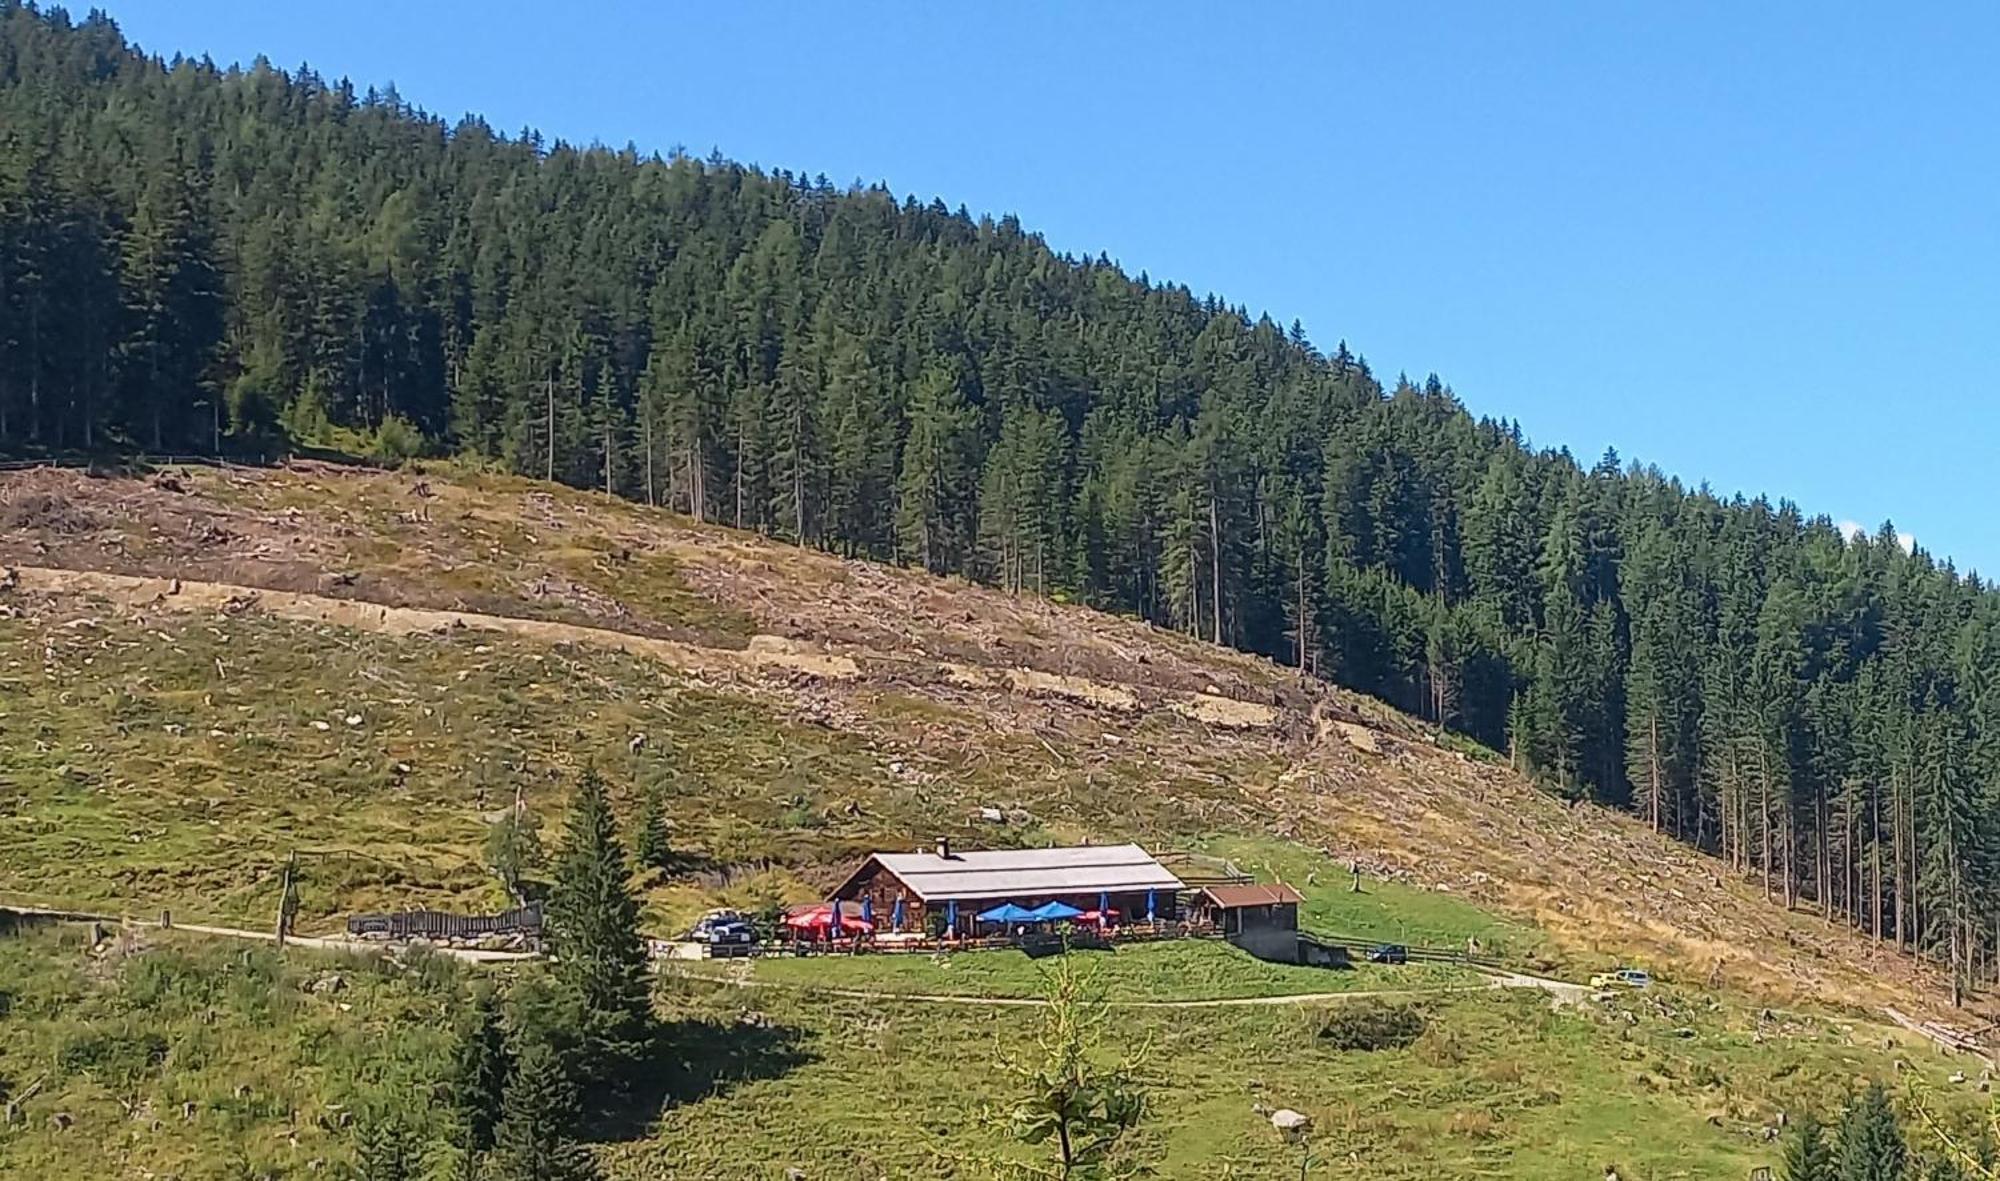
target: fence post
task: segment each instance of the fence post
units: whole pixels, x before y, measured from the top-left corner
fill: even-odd
[[[298,904],[295,888],[297,857],[295,850],[289,857],[282,873],[280,902],[275,934],[276,945],[281,949],[286,945]]]

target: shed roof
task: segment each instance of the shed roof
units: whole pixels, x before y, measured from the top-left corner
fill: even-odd
[[[924,901],[958,899],[969,900],[1183,889],[1183,883],[1138,845],[1126,844],[1018,850],[955,851],[947,858],[932,852],[874,854],[868,863],[879,864]]]
[[[1204,888],[1201,893],[1223,909],[1231,909],[1300,903],[1304,900],[1302,894],[1292,887],[1280,883],[1273,885],[1218,885]]]

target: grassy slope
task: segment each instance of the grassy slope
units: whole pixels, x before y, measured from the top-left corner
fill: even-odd
[[[0,477],[0,562],[154,574],[609,627],[741,655],[805,648],[856,662],[858,677],[834,681],[781,664],[690,669],[514,638],[370,637],[339,628],[31,597],[0,637],[1,890],[125,892],[137,905],[182,900],[249,917],[261,904],[250,882],[292,844],[386,851],[392,866],[321,873],[320,912],[401,899],[461,901],[477,893],[478,787],[494,808],[526,771],[532,798],[560,804],[545,775],[593,757],[627,783],[676,770],[682,845],[714,872],[655,892],[668,917],[773,889],[811,896],[853,851],[952,829],[980,844],[1123,836],[1186,845],[1217,836],[1279,837],[1404,883],[1464,896],[1550,933],[1549,948],[1591,965],[1633,959],[1784,998],[1821,997],[1874,1006],[1942,995],[1936,975],[1806,915],[1785,915],[1709,861],[1608,813],[1562,806],[1495,764],[1444,745],[1381,706],[1138,622],[796,549],[586,493],[466,472],[413,476],[312,467],[283,472],[190,471],[151,481],[41,472]],[[1184,719],[1175,709],[1219,700],[1272,723],[1246,729]],[[979,828],[966,819],[982,803],[1026,810],[1024,827]],[[625,743],[643,729],[649,744],[632,760]]]
[[[1410,1048],[1369,1053],[1332,1051],[1314,1035],[1328,1011],[1317,1006],[1193,1011],[1124,1010],[1113,1014],[1105,1052],[1139,1054],[1153,1083],[1147,1151],[1165,1177],[1274,1176],[1296,1159],[1251,1106],[1289,1106],[1315,1117],[1323,1170],[1365,1161],[1371,1176],[1521,1178],[1592,1175],[1609,1163],[1636,1180],[1739,1177],[1775,1156],[1759,1133],[1781,1112],[1834,1103],[1857,1075],[1887,1076],[1901,1058],[1936,1083],[1953,1067],[1921,1046],[1826,1018],[1762,1011],[1669,988],[1609,1006],[1557,1011],[1539,994],[1474,992],[1422,1002],[1429,1028]],[[410,970],[295,952],[284,958],[234,945],[163,940],[144,950],[88,951],[73,931],[1,941],[0,1075],[15,1093],[43,1079],[20,1124],[0,1132],[0,1175],[71,1181],[115,1175],[214,1178],[309,1175],[351,1160],[356,1132],[341,1121],[392,1102],[442,1144],[441,1112],[425,1097],[441,1071],[447,1020],[464,983],[441,964]],[[649,1135],[599,1148],[614,1178],[769,1178],[792,1166],[826,1181],[985,1176],[984,1163],[1014,1151],[990,1118],[1012,1094],[1005,1065],[1028,1052],[1031,1011],[852,1001],[790,990],[750,993],[682,979],[661,998],[699,1068]],[[307,985],[332,969],[347,981],[340,993],[316,996]],[[50,1123],[58,1111],[75,1121],[66,1132]]]
[[[342,1121],[395,1101],[428,1139],[443,1140],[445,1120],[426,1095],[446,1051],[448,1021],[461,986],[455,973],[435,961],[409,972],[375,961],[274,952],[182,937],[87,950],[77,929],[0,939],[0,1088],[17,1097],[40,1079],[41,1091],[23,1104],[24,1123],[0,1130],[0,1176],[64,1181],[106,1177],[180,1177],[183,1181],[307,1175],[312,1161],[342,1161],[350,1154],[352,1133]],[[332,995],[313,995],[306,986],[328,972],[339,972],[346,986]],[[59,1113],[74,1122],[66,1132],[53,1126]]]
[[[1766,1022],[1754,1011],[1664,991],[1636,1003],[1644,1017],[1629,1025],[1622,1009],[1557,1012],[1538,994],[1472,992],[1424,1003],[1430,1027],[1408,1050],[1334,1052],[1314,1036],[1325,1011],[1312,1006],[1114,1013],[1111,1050],[1141,1054],[1156,1085],[1146,1137],[1164,1177],[1282,1176],[1298,1162],[1252,1106],[1291,1107],[1314,1117],[1324,1176],[1365,1165],[1367,1175],[1381,1178],[1598,1176],[1608,1163],[1629,1179],[1739,1178],[1777,1156],[1760,1132],[1782,1111],[1835,1103],[1857,1075],[1890,1073],[1894,1056],[1908,1057],[1935,1081],[1949,1068],[1928,1052],[1898,1039],[1893,1055],[1875,1034],[1790,1015]],[[745,1080],[722,1099],[673,1109],[650,1140],[614,1149],[613,1158],[642,1175],[759,1179],[796,1166],[814,1178],[976,1177],[981,1163],[1006,1149],[991,1120],[1009,1095],[1005,1063],[1026,1053],[1033,1022],[1023,1011],[853,1002],[798,994],[758,993],[755,1004],[772,1021],[811,1028],[808,1062],[781,1076]],[[740,994],[683,997],[682,1005],[740,1006]]]
[[[284,854],[304,850],[309,927],[353,909],[421,903],[495,907],[503,901],[478,862],[483,815],[506,804],[518,783],[553,818],[574,768],[594,758],[627,803],[645,782],[666,782],[684,872],[647,881],[650,924],[664,932],[704,906],[812,899],[855,853],[947,830],[982,845],[1125,837],[1217,853],[1305,889],[1307,925],[1356,938],[1461,944],[1574,970],[1634,958],[1684,986],[1719,981],[1721,1002],[1684,997],[1631,1027],[1612,1014],[1548,1014],[1545,998],[1481,994],[1436,1001],[1436,1045],[1377,1055],[1326,1055],[1304,1035],[1310,1012],[1128,1013],[1120,1040],[1153,1045],[1168,1092],[1157,1133],[1168,1176],[1269,1175],[1284,1155],[1247,1109],[1259,1098],[1313,1112],[1334,1148],[1398,1175],[1564,1176],[1617,1160],[1625,1176],[1736,1176],[1770,1154],[1747,1138],[1771,1114],[1890,1068],[1879,1025],[1838,1029],[1820,1015],[1757,1036],[1755,1011],[1768,997],[1911,1006],[1910,988],[1936,981],[1811,918],[1768,907],[1710,863],[1612,816],[1563,808],[1494,765],[1441,748],[1381,708],[1136,623],[779,547],[628,505],[503,479],[433,480],[428,521],[410,519],[409,477],[317,472],[181,475],[182,489],[44,473],[0,479],[0,563],[153,573],[606,626],[739,653],[779,636],[856,659],[861,675],[842,681],[788,667],[687,669],[597,648],[474,632],[407,635],[65,594],[0,594],[0,896],[265,923]],[[805,1032],[812,1060],[780,1071],[728,1056],[715,1098],[676,1106],[652,1141],[606,1150],[633,1167],[680,1160],[664,1176],[763,1175],[795,1162],[817,1177],[922,1175],[976,1130],[978,1106],[996,1100],[994,1053],[1019,1040],[1018,1012],[863,1005],[791,990],[710,993],[694,982],[675,1004],[727,1015],[749,1003]],[[280,1014],[228,1045],[226,1063],[293,1063],[305,1078],[283,1121],[378,1070],[358,1056],[296,1066],[294,1046],[348,1038],[347,1024],[286,993]],[[1164,966],[1119,952],[1120,986],[1172,995],[1305,987],[1283,971],[1220,961]],[[1112,685],[1137,704],[1091,704],[1073,682],[1018,691],[940,674],[942,660]],[[1275,726],[1234,730],[1177,716],[1166,695],[1212,691],[1275,711]],[[59,1057],[60,1045],[7,1021],[0,1070],[20,1086]],[[162,1140],[165,1165],[236,1151],[277,1115],[261,1109],[216,1141]],[[928,991],[949,969],[869,958],[826,967]],[[108,1119],[117,1106],[86,1079],[36,1102],[36,1119],[67,1103]],[[28,991],[77,989],[61,964],[25,962],[8,986]],[[355,1010],[385,1023],[417,1019],[417,1001],[392,991]],[[133,1011],[87,990],[71,1000],[84,1021],[132,1021]],[[993,963],[979,986],[1019,993],[1025,962]],[[0,1150],[61,1155],[42,1126]],[[996,827],[971,818],[988,803],[1028,816]],[[1350,859],[1366,868],[1364,892],[1348,890]],[[188,973],[227,979],[223,958]]]
[[[1109,995],[1123,1001],[1172,1001],[1294,995],[1354,991],[1433,991],[1444,988],[1477,986],[1482,978],[1465,970],[1432,964],[1387,968],[1365,965],[1344,972],[1265,963],[1223,943],[1203,941],[1129,945],[1109,951],[1071,953],[1086,958]],[[937,959],[913,955],[834,955],[806,959],[768,958],[755,962],[754,979],[772,984],[917,994],[1031,998],[1042,993],[1044,965],[1015,950],[965,952]]]

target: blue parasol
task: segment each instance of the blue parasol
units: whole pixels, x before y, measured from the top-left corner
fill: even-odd
[[[1083,913],[1079,908],[1059,901],[1051,901],[1026,912],[1032,921],[1041,922],[1061,921],[1075,918]]]
[[[1040,921],[1038,913],[1021,907],[1011,902],[1007,902],[975,915],[976,921],[990,923],[1015,923]]]
[[[958,923],[958,905],[956,899],[947,902],[946,917],[946,932],[955,934]]]
[[[1109,922],[1111,908],[1108,890],[1100,893],[1098,904],[1098,909],[1100,925]]]
[[[872,926],[874,919],[874,911],[871,896],[864,896],[861,903],[861,921]]]
[[[1148,922],[1156,922],[1156,890],[1148,889],[1146,897],[1146,917]]]
[[[892,927],[899,932],[903,930],[906,922],[906,911],[905,900],[900,897],[895,901],[892,911]]]

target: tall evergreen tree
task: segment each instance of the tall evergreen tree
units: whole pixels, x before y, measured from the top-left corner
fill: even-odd
[[[480,1153],[492,1148],[494,1129],[501,1117],[505,1084],[510,1067],[501,1015],[495,994],[490,988],[480,987],[473,992],[471,1009],[460,1020],[450,1079],[451,1103],[464,1137],[464,1149],[469,1153]]]
[[[634,828],[633,844],[636,863],[642,869],[663,870],[671,867],[673,856],[668,818],[666,814],[664,792],[660,783],[649,783],[642,793],[639,815]]]
[[[1851,1101],[1841,1120],[1838,1136],[1838,1181],[1903,1181],[1908,1163],[1908,1153],[1900,1127],[1885,1090],[1879,1083],[1871,1083],[1862,1094]]]
[[[577,1030],[588,1054],[602,1059],[605,1066],[636,1058],[651,1030],[645,951],[637,930],[638,909],[628,881],[629,872],[604,780],[591,768],[581,775],[566,819],[564,844],[557,860],[547,917],[559,979],[576,1010]]]
[[[1827,1139],[1823,1125],[1815,1114],[1808,1111],[1793,1124],[1785,1143],[1781,1171],[1782,1181],[1839,1181],[1836,1165],[1835,1145]]]
[[[502,1116],[495,1129],[493,1148],[486,1161],[485,1181],[596,1181],[600,1174],[590,1154],[573,1136],[581,1116],[575,1088],[569,1078],[560,1054],[545,1040],[537,1038],[520,1047],[506,1084]]]
[[[408,1122],[399,1114],[387,1110],[368,1115],[361,1123],[356,1153],[356,1181],[419,1181],[424,1176],[425,1156],[422,1143]]]

